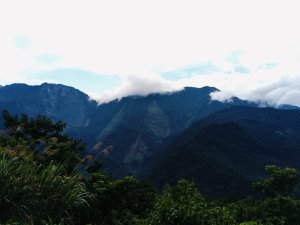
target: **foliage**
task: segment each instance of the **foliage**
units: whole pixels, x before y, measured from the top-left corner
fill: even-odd
[[[153,210],[142,224],[153,225],[175,225],[179,224],[186,225],[193,225],[197,224],[202,225],[234,225],[235,221],[226,207],[216,205],[207,201],[199,192],[194,184],[189,182],[185,180],[180,180],[174,188],[167,186],[161,195],[158,197]]]
[[[256,191],[267,197],[273,197],[277,195],[288,195],[292,193],[294,187],[298,180],[298,175],[296,170],[292,168],[288,168],[280,169],[282,168],[275,166],[277,165],[269,165],[265,167],[265,169],[269,176],[268,178],[262,181],[257,182],[253,185]]]
[[[262,195],[263,199],[247,199],[239,201],[231,206],[239,222],[248,221],[253,221],[252,223],[272,225],[298,225],[300,221],[300,201],[292,196],[292,191],[297,183],[297,179],[298,175],[296,170],[292,168],[281,168],[274,165],[265,166],[266,171],[269,176],[265,179],[254,183],[253,186]]]
[[[22,160],[18,158],[11,158],[3,153],[0,160],[0,209],[0,221],[5,222],[11,219],[18,221],[24,221],[36,224],[51,217],[54,222],[63,220],[70,221],[75,217],[80,218],[81,211],[89,206],[91,196],[87,191],[83,183],[79,179],[78,175],[69,176],[65,176],[64,165],[55,165],[51,163],[46,167],[41,170],[35,162]]]
[[[97,160],[96,160],[91,164],[93,165],[88,166],[86,169],[88,173],[95,173],[100,170],[103,166],[103,163]]]
[[[15,152],[19,149],[22,149],[22,154],[26,155],[31,154],[44,165],[48,165],[52,161],[59,163],[63,163],[66,167],[66,172],[71,172],[80,161],[78,153],[84,149],[84,145],[81,141],[75,140],[64,134],[63,132],[66,126],[62,121],[52,122],[50,118],[43,116],[31,117],[30,119],[26,114],[22,114],[20,119],[18,115],[11,116],[8,111],[4,110],[2,116],[7,130],[0,135],[0,146],[8,148]]]
[[[122,179],[116,180],[112,180],[100,173],[92,174],[87,184],[91,193],[94,193],[95,199],[93,208],[98,210],[94,210],[94,216],[95,224],[101,220],[107,224],[118,224],[125,220],[131,219],[129,221],[137,217],[143,216],[152,209],[153,204],[156,194],[156,192],[152,186],[148,184],[141,182],[137,180],[132,177],[126,177]]]
[[[161,193],[157,191],[149,184],[138,180],[132,177],[125,177],[121,179],[113,179],[99,172],[102,166],[102,162],[96,160],[89,163],[87,167],[83,166],[85,159],[79,160],[78,151],[84,147],[81,142],[68,137],[63,132],[66,125],[60,121],[53,123],[49,118],[43,117],[30,118],[26,115],[12,116],[5,110],[3,116],[7,130],[0,133],[0,224],[88,224],[111,225],[236,225],[300,225],[300,200],[296,199],[293,193],[294,188],[298,181],[298,175],[296,170],[292,168],[283,168],[273,165],[266,166],[267,177],[263,180],[256,182],[252,185],[261,197],[254,196],[238,200],[220,200],[210,199],[200,193],[196,185],[185,180],[181,180],[174,186],[167,185]],[[86,170],[83,177],[78,173]]]

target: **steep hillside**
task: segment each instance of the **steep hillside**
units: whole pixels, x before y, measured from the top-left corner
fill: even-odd
[[[161,153],[153,158],[144,175],[160,187],[166,183],[174,183],[180,178],[187,178],[196,181],[201,191],[211,195],[217,195],[238,196],[250,193],[251,182],[263,176],[262,172],[265,165],[270,164],[276,164],[284,166],[291,166],[300,169],[299,161],[300,159],[300,110],[278,110],[270,108],[253,108],[236,106],[216,112],[197,122],[174,138],[170,142]]]
[[[108,159],[118,163],[132,174],[138,174],[148,158],[154,155],[159,151],[164,140],[188,127],[194,122],[216,111],[230,106],[234,104],[243,104],[245,103],[237,99],[231,103],[222,103],[215,101],[211,101],[209,94],[218,89],[208,87],[202,88],[186,88],[182,91],[169,94],[154,94],[144,97],[127,97],[122,99],[118,102],[116,101],[105,104],[98,107],[99,112],[93,123],[95,126],[90,129],[97,131],[96,141],[103,141],[104,146],[111,145],[114,147],[110,154],[101,160]]]
[[[23,112],[33,116],[38,115],[43,115],[51,117],[54,120],[62,120],[68,123],[67,133],[79,138],[83,133],[81,132],[83,128],[87,128],[92,120],[91,116],[97,105],[95,101],[89,101],[87,95],[74,88],[57,84],[49,84],[45,83],[39,86],[29,86],[25,84],[14,84],[5,86],[0,88],[0,110],[6,109],[13,113],[19,114]]]
[[[161,143],[168,137],[178,133],[189,126],[194,122],[216,111],[230,106],[233,104],[248,104],[237,99],[230,103],[222,103],[215,101],[211,101],[209,94],[218,90],[211,87],[195,88],[185,88],[184,90],[172,93],[162,94],[152,94],[145,97],[135,96],[127,97],[104,104],[99,105],[94,101],[89,100],[87,95],[74,88],[56,84],[48,84],[46,83],[39,86],[31,86],[24,84],[14,84],[5,86],[0,88],[0,110],[6,109],[13,113],[26,113],[33,116],[40,114],[48,116],[55,120],[62,120],[68,123],[67,133],[76,138],[83,139],[88,145],[88,149],[91,149],[96,143],[103,142],[103,148],[112,145],[114,149],[104,156],[98,154],[101,159],[110,162],[105,165],[117,165],[128,174],[137,174],[146,160],[157,152]]]
[[[254,105],[236,98],[229,103],[223,103],[211,100],[210,93],[218,90],[212,87],[194,88],[187,88],[178,92],[162,94],[152,94],[144,97],[136,96],[127,97],[100,105],[89,99],[87,95],[74,88],[61,85],[45,83],[39,86],[30,86],[23,84],[16,84],[0,87],[0,110],[7,109],[13,113],[26,113],[33,116],[38,114],[48,116],[55,120],[62,120],[68,123],[67,133],[86,142],[88,147],[84,154],[91,155],[104,161],[106,173],[118,177],[132,174],[151,179],[157,186],[161,186],[167,182],[175,183],[177,179],[183,177],[195,180],[203,192],[210,194],[242,195],[250,192],[250,182],[262,176],[263,167],[270,163],[292,166],[299,169],[300,123],[299,110],[293,110],[293,106],[282,106],[287,110],[278,110],[270,108],[258,108]]]

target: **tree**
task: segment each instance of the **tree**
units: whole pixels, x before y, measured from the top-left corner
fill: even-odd
[[[242,224],[256,224],[260,225],[264,224],[269,225],[296,225],[300,224],[300,201],[296,199],[291,195],[295,185],[297,184],[298,179],[298,175],[296,170],[292,168],[283,168],[273,165],[269,165],[264,168],[268,174],[268,177],[263,180],[254,183],[253,186],[263,197],[259,199],[247,199],[239,201],[233,205],[233,211],[238,222],[248,222]]]
[[[259,181],[253,184],[255,190],[261,194],[265,197],[274,197],[280,195],[286,196],[292,193],[293,190],[298,181],[298,174],[295,168],[282,168],[278,167],[275,165],[269,165],[264,168],[265,169],[269,176],[265,179],[261,181]]]
[[[6,128],[11,128],[15,126],[19,125],[19,120],[17,115],[14,116],[10,115],[10,114],[7,110],[3,110],[2,115],[3,121],[4,119],[4,124]]]
[[[2,114],[5,126],[9,131],[11,135],[17,135],[20,137],[30,139],[37,140],[41,138],[52,137],[57,137],[61,136],[63,132],[66,127],[66,123],[65,123],[60,120],[54,123],[49,117],[43,116],[31,117],[30,119],[25,113],[21,114],[21,118],[17,115],[12,115],[5,109]]]
[[[143,221],[137,224],[152,225],[235,225],[236,223],[230,212],[225,206],[217,205],[212,202],[207,201],[200,193],[194,184],[189,182],[185,180],[180,180],[174,188],[167,186],[161,195],[159,195],[155,204],[153,211],[149,213],[148,217]]]
[[[48,165],[52,161],[59,163],[63,163],[66,167],[69,173],[73,171],[76,166],[80,161],[79,152],[85,149],[85,145],[79,140],[75,140],[63,133],[67,123],[61,121],[53,122],[50,118],[45,116],[29,117],[25,114],[22,114],[20,118],[18,115],[13,116],[5,109],[2,114],[5,125],[7,129],[7,136],[0,136],[0,145],[5,147],[8,146],[17,152],[17,149],[22,149],[22,155],[25,151],[25,155],[29,154],[33,154],[40,163],[44,166]]]
[[[95,197],[92,213],[93,217],[93,223],[98,224],[100,220],[105,224],[119,224],[126,225],[124,224],[133,225],[132,219],[139,217],[143,217],[147,213],[152,210],[154,201],[156,196],[156,192],[154,188],[150,185],[146,183],[141,182],[132,177],[126,177],[122,179],[112,180],[100,173],[95,173],[90,176],[87,185],[91,193],[93,193]]]

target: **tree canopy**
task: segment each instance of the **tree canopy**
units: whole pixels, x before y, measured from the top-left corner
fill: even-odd
[[[6,129],[0,133],[0,224],[88,224],[111,225],[249,225],[300,225],[300,201],[293,193],[298,182],[298,172],[292,168],[284,168],[274,165],[265,166],[267,178],[253,183],[254,190],[259,194],[243,199],[230,200],[226,199],[214,199],[203,195],[194,183],[182,179],[174,186],[166,185],[162,191],[156,190],[151,184],[138,180],[133,177],[126,177],[119,179],[109,177],[101,172],[102,163],[94,159],[86,165],[86,158],[80,159],[78,152],[85,147],[80,141],[75,140],[64,134],[66,124],[61,121],[54,122],[49,118],[41,116],[29,117],[24,113],[20,116],[4,111],[2,115]],[[81,170],[86,170],[83,176]]]

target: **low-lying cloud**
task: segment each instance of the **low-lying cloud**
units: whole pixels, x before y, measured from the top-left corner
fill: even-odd
[[[300,107],[300,78],[291,78],[287,77],[271,84],[251,90],[241,93],[237,92],[236,93],[229,91],[224,91],[216,92],[211,94],[212,99],[220,101],[225,101],[235,96],[245,99],[250,101],[259,102],[262,106],[267,105],[278,107],[285,104],[294,105]]]
[[[128,75],[122,78],[122,82],[121,86],[116,89],[109,91],[104,92],[101,96],[96,98],[100,104],[108,102],[112,100],[119,99],[126,96],[133,96],[137,95],[140,96],[144,96],[148,95],[152,93],[161,93],[172,92],[181,88],[175,87],[172,82],[165,80],[158,76],[154,75],[148,75],[150,74],[142,76],[134,75]]]
[[[215,100],[223,102],[235,97],[251,101],[258,102],[262,105],[268,105],[276,107],[285,104],[300,106],[300,74],[295,71],[287,70],[285,66],[281,65],[269,67],[263,66],[258,66],[246,73],[242,73],[236,72],[234,66],[229,71],[221,70],[217,73],[201,74],[176,80],[167,80],[158,75],[151,74],[145,75],[132,75],[123,77],[121,86],[111,91],[103,93],[98,99],[99,103],[104,103],[116,99],[120,99],[125,96],[139,95],[144,96],[153,93],[163,93],[181,90],[186,86],[195,87],[212,86],[218,88],[220,91],[211,94],[212,100]],[[287,75],[284,71],[290,72]]]

